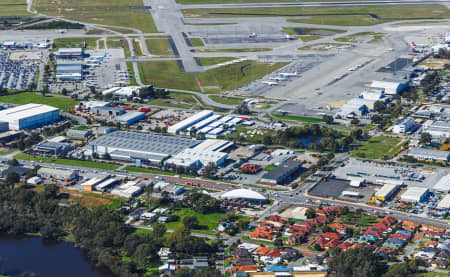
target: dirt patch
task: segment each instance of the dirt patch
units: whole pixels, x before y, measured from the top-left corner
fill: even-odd
[[[75,193],[71,192],[69,194],[69,201],[72,201],[86,207],[95,207],[112,204],[111,203],[111,201],[107,199],[99,197],[92,196],[79,193]]]

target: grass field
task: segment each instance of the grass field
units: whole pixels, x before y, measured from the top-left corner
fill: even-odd
[[[173,52],[171,47],[167,38],[159,38],[157,39],[146,39],[146,43],[149,50],[151,54],[155,55],[166,56],[173,56]]]
[[[138,39],[133,39],[132,42],[134,50],[134,54],[137,56],[142,56],[143,54],[143,50],[141,46],[140,40]]]
[[[430,24],[433,24],[446,23],[446,21],[429,21],[423,20],[425,21],[420,21],[406,22],[402,22],[394,24],[395,25],[400,25],[398,26],[407,25],[415,25],[428,24],[426,25]]]
[[[337,38],[333,39],[336,41],[343,42],[351,42],[353,43],[358,42],[361,37],[367,36],[371,36],[373,38],[368,43],[381,42],[383,37],[384,37],[384,33],[370,32],[360,32],[354,34],[342,37]]]
[[[244,99],[243,98],[233,97],[225,97],[218,95],[209,95],[208,97],[215,101],[215,102],[227,105],[238,105],[242,104]]]
[[[127,69],[129,73],[130,79],[130,85],[135,86],[133,85],[138,85],[136,81],[135,74],[133,66],[131,62],[127,62],[126,65],[127,63]]]
[[[204,43],[202,39],[200,38],[189,38],[189,40],[190,40],[193,47],[200,47],[204,46]]]
[[[218,227],[220,220],[224,215],[223,213],[218,213],[202,214],[194,211],[194,210],[188,208],[184,208],[177,211],[172,212],[172,214],[180,216],[179,221],[175,222],[170,222],[166,224],[167,229],[172,230],[181,229],[183,225],[182,221],[184,217],[189,216],[196,216],[198,220],[200,225],[206,228],[201,230],[206,231],[209,233],[213,233],[214,229]],[[194,233],[198,230],[193,230]]]
[[[265,52],[273,50],[270,48],[230,48],[228,49],[199,49],[195,51],[198,52],[213,53],[217,52],[234,53],[255,52]]]
[[[129,0],[125,1],[121,0],[67,0],[63,1],[45,0],[34,0],[34,7],[41,13],[53,16],[61,16],[68,19],[97,24],[102,24],[114,26],[135,28],[147,33],[157,32],[153,19],[147,9],[133,9],[129,7],[139,7],[143,5],[142,0]]]
[[[280,119],[291,120],[308,123],[321,123],[322,121],[322,119],[318,118],[305,117],[290,115],[284,115],[276,114],[272,113],[271,115],[276,118]]]
[[[90,37],[88,38],[79,38],[73,37],[75,38],[58,38],[54,40],[55,48],[53,49],[66,48],[81,47],[85,47],[89,49],[95,49],[97,45],[96,41],[101,38]]]
[[[402,140],[401,138],[382,136],[374,137],[363,143],[364,144],[350,154],[351,156],[364,158],[375,159],[383,159],[383,157],[392,158],[395,153],[400,149]]]
[[[108,48],[122,48],[121,38],[108,38],[107,40],[107,44]]]
[[[151,84],[158,87],[206,92],[213,93],[232,90],[236,87],[241,87],[245,84],[249,83],[251,80],[255,80],[286,65],[288,63],[263,63],[255,61],[246,61],[209,70],[203,73],[195,74],[185,74],[181,73],[176,61],[153,61],[139,63],[141,80],[146,84]]]
[[[246,0],[177,0],[175,1],[179,4],[187,4],[185,5],[192,4],[224,4],[243,3],[266,3],[287,2],[297,2],[297,0]]]
[[[69,98],[52,96],[42,96],[41,94],[30,92],[23,92],[25,93],[20,93],[12,95],[0,96],[0,102],[4,102],[14,104],[20,104],[20,105],[29,103],[44,104],[52,106],[58,108],[62,110],[67,110],[74,107],[77,102]]]
[[[444,5],[432,4],[430,5],[391,5],[369,6],[355,6],[317,7],[287,7],[265,8],[250,8],[242,9],[238,8],[226,9],[188,9],[183,11],[186,17],[231,17],[254,16],[311,16],[310,18],[300,19],[290,19],[287,21],[291,22],[346,26],[351,26],[370,25],[397,20],[414,19],[437,19],[450,17],[450,12]],[[373,13],[376,17],[369,15]]]
[[[71,160],[67,159],[49,158],[42,157],[38,156],[33,156],[21,153],[14,156],[14,158],[18,159],[19,160],[23,160],[36,161],[46,163],[50,163],[66,165],[75,166],[86,167],[102,169],[109,170],[113,170],[118,168],[120,166],[116,165],[103,163],[91,161]]]
[[[233,60],[237,59],[233,57],[202,57],[200,58],[199,58],[202,65],[207,66],[215,65],[218,64]]]
[[[304,51],[311,50],[322,51],[326,51],[331,50],[324,47],[326,46],[332,46],[336,47],[341,46],[348,46],[352,44],[340,43],[315,43],[317,44],[313,44],[299,48],[297,49],[300,50],[306,50]]]
[[[0,16],[7,16],[5,17],[12,16],[32,16],[32,14],[28,13],[27,10],[27,4],[26,0],[0,0]]]
[[[168,172],[157,170],[142,168],[131,166],[127,166],[123,169],[126,171],[131,172],[143,173],[148,174],[159,174],[171,176],[177,175],[176,174],[172,172]]]

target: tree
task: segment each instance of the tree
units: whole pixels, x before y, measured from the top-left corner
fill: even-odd
[[[244,115],[246,115],[250,114],[250,109],[248,105],[244,103],[239,105],[236,108],[236,113]]]
[[[44,190],[44,194],[47,199],[56,199],[59,193],[59,187],[55,184],[50,184],[46,186]]]
[[[322,119],[326,124],[332,124],[334,122],[334,118],[332,116],[328,115],[324,115]]]
[[[212,161],[205,166],[204,176],[210,178],[214,178],[216,174],[217,170],[217,167]]]
[[[155,226],[154,224],[152,235],[157,238],[162,238],[165,233],[166,233],[167,229],[164,224],[156,224]]]
[[[18,161],[16,161],[18,160],[14,158],[10,160],[8,160],[7,164],[11,166],[18,166],[20,165]]]
[[[309,218],[314,218],[316,215],[316,213],[314,209],[308,208],[305,212],[306,217]]]
[[[274,246],[278,248],[282,248],[283,246],[283,239],[282,241],[281,237],[277,237],[279,238],[276,238],[274,242]]]
[[[431,134],[424,132],[421,135],[420,139],[420,143],[425,144],[430,144],[432,140],[432,138]]]
[[[9,173],[8,171],[6,178],[6,182],[5,182],[8,187],[14,187],[14,185],[20,181],[20,177],[16,172],[10,171]]]
[[[144,192],[146,196],[147,205],[148,204],[150,204],[150,199],[152,195],[153,191],[153,185],[149,185],[149,186],[144,187]]]
[[[188,229],[197,229],[199,226],[199,222],[196,216],[185,216],[182,221],[185,228]]]
[[[138,246],[135,251],[134,256],[137,262],[142,266],[146,265],[155,255],[156,257],[157,249],[155,249],[155,245],[147,243],[143,243]]]
[[[62,95],[66,96],[68,92],[66,88],[63,88],[61,92]]]
[[[386,269],[384,265],[379,262],[380,256],[374,253],[373,250],[363,247],[365,248],[360,248],[350,249],[344,252],[341,252],[331,258],[328,264],[330,275],[338,277],[357,277],[361,276],[370,277],[376,277],[380,276],[384,273]]]
[[[374,111],[377,112],[381,113],[385,112],[386,108],[386,104],[384,102],[380,101],[376,101],[374,104]]]
[[[103,154],[102,158],[105,160],[110,160],[111,158],[110,154],[108,153],[104,153],[106,154]]]
[[[415,260],[411,261],[408,261],[401,263],[394,264],[389,267],[389,269],[387,273],[382,276],[385,277],[404,277],[415,276],[419,271],[418,267]]]

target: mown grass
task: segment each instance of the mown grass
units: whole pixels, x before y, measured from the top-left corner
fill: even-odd
[[[226,97],[218,95],[209,95],[208,97],[212,99],[214,101],[221,104],[230,105],[238,105],[242,104],[244,99],[243,98],[235,97]]]
[[[95,168],[107,170],[113,170],[118,168],[120,166],[113,164],[109,164],[98,162],[90,161],[74,160],[54,158],[49,158],[38,156],[34,156],[26,154],[21,153],[16,155],[13,157],[19,160],[37,161],[35,162],[49,163],[74,166],[85,167]]]
[[[242,9],[238,8],[224,9],[186,9],[182,11],[186,17],[231,17],[254,16],[307,16],[310,18],[294,19],[289,19],[290,22],[319,24],[343,26],[353,26],[372,25],[396,20],[417,19],[437,19],[450,17],[450,12],[445,6],[437,4],[425,5],[392,5],[354,6],[306,7],[284,7],[262,8],[248,8]],[[379,18],[369,15],[371,14],[375,15]]]
[[[157,39],[147,39],[146,42],[148,48],[151,54],[155,55],[168,56],[173,56],[173,52],[171,47],[167,38],[159,38]]]
[[[200,47],[204,46],[204,43],[202,39],[200,38],[189,38],[193,47]]]
[[[236,87],[238,88],[252,81],[262,77],[286,65],[288,63],[264,63],[256,61],[245,61],[209,70],[203,73],[195,74],[182,74],[176,62],[177,61],[154,61],[139,63],[139,67],[141,79],[145,84],[151,84],[158,87],[206,92],[213,93],[232,90]],[[204,89],[200,90],[200,85]]]
[[[28,13],[27,10],[27,4],[26,0],[1,0],[0,3],[0,16],[4,17],[23,16],[32,16],[32,14]]]
[[[85,47],[88,49],[96,49],[97,43],[98,37],[96,38],[89,37],[85,38],[80,38],[75,37],[71,38],[58,38],[54,40],[54,49],[64,48]]]
[[[370,32],[361,32],[353,34],[346,36],[333,39],[336,41],[343,42],[358,42],[358,39],[361,37],[366,36],[370,36],[373,38],[368,42],[370,43],[377,42],[381,41],[384,35],[384,33]]]
[[[157,30],[151,15],[146,9],[133,9],[129,7],[139,7],[143,6],[142,0],[130,0],[126,1],[120,0],[67,0],[63,1],[45,0],[34,0],[34,7],[41,13],[53,16],[61,16],[68,19],[75,20],[97,24],[102,24],[114,26],[135,28],[147,33],[157,32]]]
[[[199,225],[205,228],[200,230],[205,231],[209,233],[213,233],[213,231],[217,228],[221,218],[224,216],[224,213],[216,213],[202,214],[195,211],[189,208],[184,208],[171,213],[179,216],[179,220],[175,222],[170,222],[166,224],[166,228],[170,230],[176,230],[184,227],[182,222],[184,217],[189,216],[196,216],[199,222]],[[198,230],[195,229],[191,232],[197,232]]]
[[[401,148],[401,144],[402,138],[383,136],[377,136],[370,139],[364,142],[361,146],[351,153],[351,156],[364,158],[375,159],[382,159],[386,157],[389,159],[393,157],[393,155]]]
[[[199,58],[202,65],[205,66],[209,66],[218,64],[233,60],[237,59],[233,57],[202,57],[200,58]]]
[[[255,52],[265,52],[273,50],[270,48],[229,48],[227,49],[200,49],[196,50],[196,52],[213,53],[219,52],[232,53],[236,53]]]
[[[45,104],[63,110],[67,110],[74,107],[77,102],[69,98],[64,97],[50,96],[44,96],[41,94],[30,92],[26,92],[22,93],[11,95],[0,96],[0,102],[7,103],[16,104],[20,105],[32,103],[39,104]]]
[[[308,123],[321,123],[323,120],[319,118],[304,117],[300,116],[290,115],[283,115],[272,113],[271,115],[276,118],[280,119],[291,120]]]

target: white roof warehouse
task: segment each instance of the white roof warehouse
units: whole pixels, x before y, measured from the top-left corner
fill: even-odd
[[[59,109],[46,105],[38,104],[34,104],[30,103],[30,104],[23,105],[8,109],[0,111],[0,118],[4,121],[8,122],[11,129],[15,130],[19,130],[27,128],[34,128],[40,125],[46,124],[55,121],[59,119]]]

